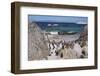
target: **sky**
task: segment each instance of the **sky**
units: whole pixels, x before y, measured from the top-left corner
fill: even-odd
[[[76,23],[82,23],[87,24],[88,22],[88,18],[87,17],[83,17],[71,16],[56,16],[42,15],[28,15],[28,21],[31,22],[63,22]]]

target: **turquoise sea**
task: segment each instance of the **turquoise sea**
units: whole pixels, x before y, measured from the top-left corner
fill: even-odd
[[[69,31],[79,32],[83,30],[84,26],[88,25],[86,24],[82,24],[72,23],[68,23],[62,22],[64,23],[60,22],[35,22],[41,29],[49,32],[51,31],[64,32],[71,32]]]

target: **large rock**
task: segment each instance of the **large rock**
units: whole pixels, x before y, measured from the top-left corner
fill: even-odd
[[[40,27],[37,27],[39,26],[35,23],[32,23],[27,26],[29,26],[28,29],[28,58],[29,62],[31,60],[40,60],[45,58],[49,55],[49,51],[47,45],[44,34]]]

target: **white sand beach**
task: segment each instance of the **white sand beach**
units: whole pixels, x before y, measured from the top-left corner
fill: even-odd
[[[62,41],[62,40],[67,42],[77,40],[80,36],[80,34],[78,32],[77,34],[71,35],[60,35],[54,34],[52,35],[48,35],[49,40],[51,41],[55,40],[57,42]]]

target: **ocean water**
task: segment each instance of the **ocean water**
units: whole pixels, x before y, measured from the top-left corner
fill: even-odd
[[[83,30],[84,26],[88,25],[87,24],[83,24],[71,23],[66,23],[62,22],[64,23],[60,22],[35,22],[41,29],[49,32],[51,31],[64,32],[71,32],[69,31],[79,32]]]

